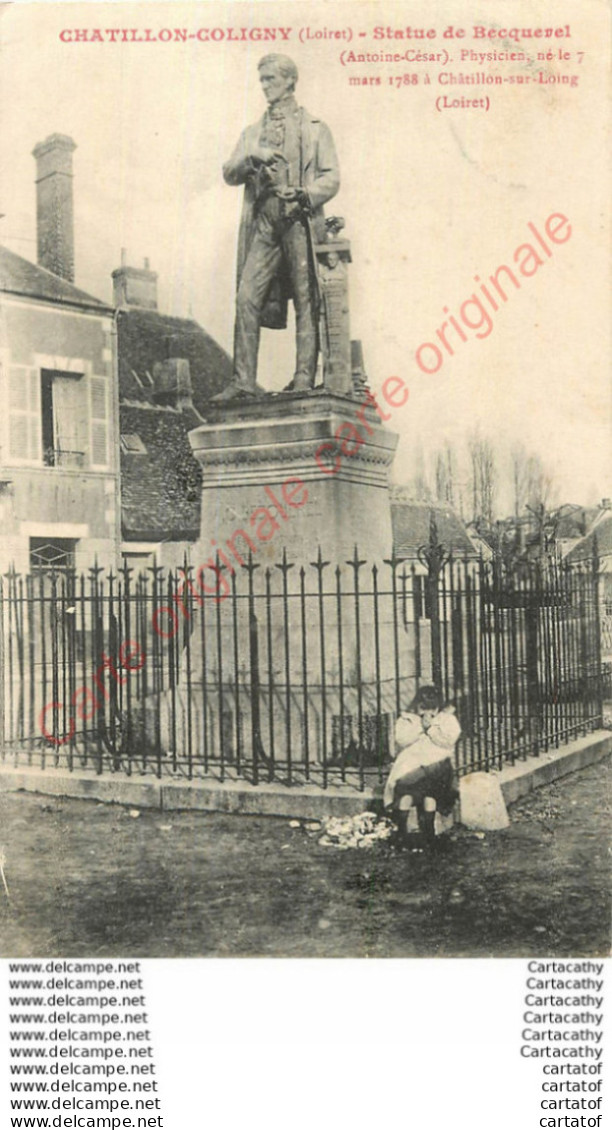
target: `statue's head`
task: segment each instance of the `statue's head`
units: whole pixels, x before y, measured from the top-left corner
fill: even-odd
[[[266,99],[271,105],[279,101],[295,90],[298,78],[298,69],[294,62],[286,55],[273,53],[265,56],[260,60],[258,66],[260,81]]]

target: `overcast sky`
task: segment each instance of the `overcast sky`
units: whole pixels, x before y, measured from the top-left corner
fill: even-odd
[[[506,453],[519,440],[543,458],[558,483],[560,501],[590,502],[611,492],[609,472],[610,425],[609,338],[606,94],[607,7],[593,0],[578,5],[554,4],[554,26],[571,21],[572,38],[561,46],[586,52],[566,72],[579,74],[579,86],[439,87],[436,65],[342,66],[338,57],[344,43],[323,38],[300,43],[296,29],[347,28],[367,31],[354,50],[381,50],[370,34],[375,25],[414,26],[438,28],[435,50],[443,48],[442,30],[449,25],[491,24],[491,5],[413,3],[401,6],[356,4],[16,4],[0,6],[1,63],[0,86],[1,242],[28,258],[36,258],[33,146],[53,131],[69,134],[75,139],[76,282],[106,301],[111,297],[110,276],[125,246],[132,266],[147,256],[158,273],[161,310],[194,317],[231,352],[236,239],[242,191],[224,186],[220,171],[242,128],[264,111],[256,70],[262,43],[62,44],[61,28],[292,27],[288,50],[300,68],[298,100],[325,120],[335,134],[343,185],[328,211],[345,217],[353,255],[350,280],[352,336],[362,339],[372,387],[398,373],[410,388],[410,401],[389,423],[401,436],[395,471],[397,482],[408,476],[417,443],[431,451],[448,439],[460,445],[473,427],[497,437]],[[492,332],[481,340],[469,329],[435,376],[421,373],[414,352],[443,325],[445,305],[453,316],[483,281],[513,254],[554,211],[568,216],[573,233],[492,317]],[[268,333],[261,356],[261,383],[280,389],[292,375],[292,336]],[[550,25],[551,4],[495,4],[497,26],[509,15],[513,26]],[[436,111],[435,98],[442,93],[491,96],[491,110]],[[383,74],[381,87],[349,87],[348,76]],[[387,74],[419,73],[420,84],[392,88]],[[492,45],[468,39],[466,45],[480,51]],[[422,85],[427,70],[433,86]]]

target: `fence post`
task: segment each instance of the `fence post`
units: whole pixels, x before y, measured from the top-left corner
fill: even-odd
[[[5,754],[5,659],[4,650],[4,590],[2,577],[0,577],[0,758],[3,762]]]
[[[595,631],[596,690],[597,696],[597,716],[601,726],[603,723],[603,678],[601,644],[601,620],[599,600],[600,591],[600,565],[597,534],[595,534],[593,544],[592,571]]]
[[[248,564],[242,567],[248,571],[248,611],[249,633],[250,690],[251,706],[251,733],[253,785],[259,785],[259,766],[261,761],[265,765],[267,760],[261,736],[260,699],[259,635],[259,629],[255,606],[255,601],[253,577],[255,571],[260,566],[252,562],[252,553],[249,549]],[[240,704],[239,699],[239,693],[237,690],[236,699],[236,712],[238,717]],[[289,753],[288,764],[290,776],[290,755]]]
[[[442,648],[439,601],[439,581],[440,575],[449,557],[438,539],[438,532],[434,511],[430,510],[429,542],[427,546],[420,547],[418,551],[419,560],[427,567],[428,573],[426,580],[431,621],[431,639],[432,673],[433,682],[439,695],[443,696],[442,657]]]

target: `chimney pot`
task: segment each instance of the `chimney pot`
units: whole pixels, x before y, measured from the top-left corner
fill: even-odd
[[[149,260],[145,258],[145,268],[139,268],[127,266],[122,252],[122,263],[121,267],[112,272],[113,286],[113,304],[117,307],[133,306],[146,309],[157,310],[157,284],[158,274],[149,269]]]

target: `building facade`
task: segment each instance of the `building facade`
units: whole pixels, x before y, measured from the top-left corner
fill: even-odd
[[[0,571],[14,567],[18,573],[42,572],[51,568],[85,570],[96,562],[104,568],[115,567],[119,562],[118,402],[113,360],[113,309],[74,286],[72,175],[73,140],[56,133],[36,147],[38,263],[34,264],[4,247],[0,253]]]

